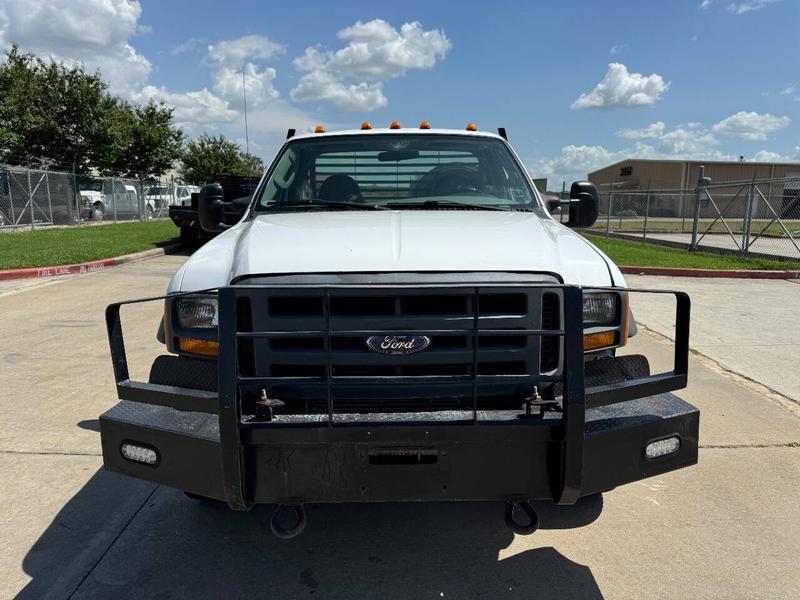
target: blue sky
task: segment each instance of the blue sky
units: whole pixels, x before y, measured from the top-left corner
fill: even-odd
[[[586,172],[628,156],[713,159],[800,160],[800,46],[796,43],[800,11],[798,0],[756,0],[495,2],[351,2],[322,3],[94,0],[3,0],[0,4],[0,42],[101,69],[117,93],[140,102],[154,97],[176,106],[176,117],[189,135],[220,132],[244,142],[241,71],[247,71],[251,150],[269,160],[288,126],[305,129],[320,121],[330,128],[357,126],[364,119],[383,125],[395,119],[409,126],[427,118],[434,126],[462,128],[469,120],[490,131],[502,125],[533,176],[548,176],[554,181],[584,177]]]

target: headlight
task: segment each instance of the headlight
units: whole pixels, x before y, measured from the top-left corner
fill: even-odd
[[[176,308],[178,323],[182,328],[193,329],[209,329],[218,327],[218,300],[214,297],[198,297],[179,298],[176,302]]]
[[[583,319],[584,325],[592,326],[597,325],[609,325],[616,324],[618,313],[619,294],[603,292],[601,293],[585,293],[583,297]]]

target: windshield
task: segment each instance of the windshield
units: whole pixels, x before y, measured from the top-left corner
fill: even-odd
[[[288,144],[279,158],[256,203],[256,210],[278,209],[282,206],[343,204],[354,208],[358,205],[397,208],[421,206],[453,206],[538,209],[525,174],[513,158],[505,144],[498,139],[473,136],[427,134],[389,135],[370,134],[361,136],[347,136],[299,140]]]

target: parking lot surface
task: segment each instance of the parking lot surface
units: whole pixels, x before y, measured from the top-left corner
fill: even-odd
[[[503,526],[501,503],[332,505],[310,506],[307,530],[293,541],[276,540],[269,532],[269,506],[241,514],[191,501],[178,491],[103,472],[96,417],[116,402],[102,311],[111,301],[160,294],[185,257],[167,256],[0,295],[0,390],[0,526],[4,550],[0,556],[0,598],[295,598],[311,596],[318,598],[799,598],[800,508],[796,496],[800,472],[800,411],[797,405],[716,367],[705,358],[691,358],[690,387],[678,394],[701,409],[701,449],[699,465],[615,490],[567,508],[538,503],[543,527],[532,536],[517,537]],[[135,307],[123,315],[133,377],[143,378],[159,346],[153,341],[162,306],[153,303]],[[645,351],[657,366],[669,365],[672,350],[667,339],[644,330],[632,340],[629,351]],[[693,344],[713,336],[699,319],[723,293],[712,287],[691,289],[695,307]],[[670,333],[665,311],[642,304],[635,307],[637,318],[655,332]],[[795,319],[785,323],[788,306],[763,318],[777,321],[757,329],[798,327]],[[718,318],[739,325],[753,317],[722,312]],[[773,287],[757,294],[764,306],[774,302]],[[794,377],[798,363],[796,345],[791,373],[781,366],[785,380]],[[719,352],[731,345],[733,337],[722,337]],[[680,287],[688,281],[663,280],[665,285]]]

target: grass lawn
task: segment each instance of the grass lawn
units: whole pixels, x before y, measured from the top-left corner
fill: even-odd
[[[619,266],[644,266],[690,268],[762,270],[785,270],[800,269],[800,261],[780,261],[757,258],[741,258],[736,256],[701,252],[692,252],[629,241],[586,234],[587,238],[604,252]]]
[[[163,246],[178,242],[179,229],[169,220],[155,220],[155,221],[49,229],[30,231],[0,233],[0,269],[6,269],[62,265],[115,257]]]

